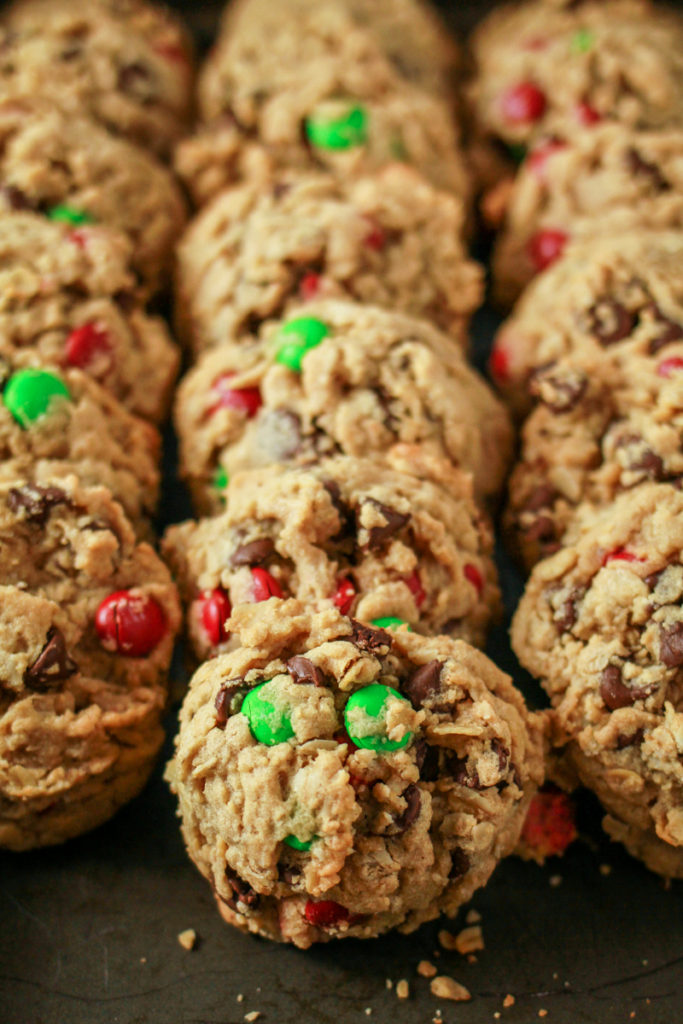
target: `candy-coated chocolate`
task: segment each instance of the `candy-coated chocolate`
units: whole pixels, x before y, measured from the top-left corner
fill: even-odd
[[[392,740],[386,735],[385,722],[385,710],[388,699],[392,698],[408,703],[396,690],[383,684],[375,683],[354,692],[347,702],[344,712],[344,717],[347,731],[354,744],[361,748],[379,751],[396,751],[409,745],[413,737],[412,733],[408,732],[399,740]],[[361,736],[354,729],[354,720],[358,711],[367,719],[376,720],[377,730]]]
[[[289,715],[285,710],[276,707],[263,693],[264,688],[272,681],[268,680],[258,685],[247,694],[242,704],[241,712],[247,717],[252,734],[257,741],[265,745],[270,746],[285,742],[294,737],[294,732]]]
[[[308,352],[319,345],[330,333],[330,328],[322,321],[312,317],[300,317],[289,321],[280,330],[278,336],[279,344],[276,356],[277,362],[296,372],[300,372],[303,359]]]
[[[229,483],[229,476],[226,470],[223,466],[219,466],[216,470],[212,479],[212,484],[213,488],[219,491],[222,491],[226,489]]]
[[[300,840],[293,834],[285,837],[283,841],[285,844],[298,851],[304,852],[309,850],[312,845],[313,839],[305,841]]]
[[[522,82],[507,89],[501,98],[501,107],[504,118],[509,123],[522,125],[534,122],[542,117],[546,109],[546,98],[542,90],[532,82]]]
[[[367,139],[368,128],[366,111],[359,105],[352,105],[346,113],[336,118],[329,118],[312,116],[306,119],[305,126],[306,135],[310,143],[317,148],[332,150],[346,150],[364,144]]]
[[[69,206],[64,204],[60,204],[50,209],[47,215],[50,220],[71,225],[76,227],[93,223],[94,219],[86,212]]]
[[[329,900],[318,901],[308,900],[305,906],[304,915],[308,923],[316,927],[332,927],[338,924],[349,921],[350,916],[348,910],[336,902]]]
[[[248,418],[253,418],[263,403],[258,387],[251,387],[235,389],[230,387],[229,381],[235,374],[229,373],[221,376],[215,381],[212,390],[217,396],[217,401],[211,409],[212,413],[221,408],[231,408],[245,413]]]
[[[111,355],[111,346],[107,331],[93,322],[89,322],[73,330],[68,336],[65,342],[64,357],[67,365],[86,370],[101,356]]]
[[[372,625],[381,629],[398,628],[406,626],[409,631],[412,631],[410,626],[403,620],[397,617],[387,616],[388,617],[383,617],[372,620]]]
[[[227,640],[230,634],[225,628],[225,624],[231,613],[231,605],[228,597],[224,590],[219,587],[213,590],[204,592],[200,598],[200,621],[212,646],[217,646]]]
[[[545,229],[539,231],[532,236],[528,243],[528,253],[531,261],[536,271],[540,272],[548,268],[561,256],[568,241],[569,236],[566,232],[556,229]]]
[[[333,602],[338,609],[345,615],[350,611],[357,593],[353,582],[347,578],[342,578],[338,580],[337,588],[333,597]]]
[[[251,568],[252,580],[252,591],[253,601],[256,603],[267,600],[271,597],[283,598],[283,594],[280,586],[278,582],[267,570],[260,568]]]
[[[48,413],[55,400],[71,400],[70,392],[61,379],[53,373],[38,369],[24,369],[15,373],[7,384],[2,397],[5,405],[14,418],[23,428],[27,428]]]
[[[157,601],[149,595],[135,593],[129,590],[121,590],[111,594],[101,602],[95,616],[95,626],[102,646],[109,651],[131,657],[144,657],[156,648],[166,632],[166,622],[163,610]]]

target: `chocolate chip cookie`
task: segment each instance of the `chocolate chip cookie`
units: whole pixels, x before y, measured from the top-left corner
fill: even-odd
[[[239,607],[229,624],[241,642],[236,651],[208,660],[193,677],[181,713],[175,755],[166,772],[179,801],[183,832],[191,858],[213,887],[222,917],[239,928],[305,948],[338,937],[373,937],[394,927],[408,933],[442,912],[452,915],[490,875],[499,859],[514,847],[530,800],[543,774],[541,721],[529,713],[513,683],[482,654],[462,642],[445,637],[427,638],[403,629],[380,629],[363,625],[331,608],[317,614],[294,600]]]

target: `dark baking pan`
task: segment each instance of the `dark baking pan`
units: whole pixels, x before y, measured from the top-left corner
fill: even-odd
[[[349,941],[302,952],[241,935],[223,924],[214,908],[210,891],[185,856],[174,813],[174,802],[161,779],[161,766],[145,792],[106,826],[63,847],[22,855],[0,854],[0,1024],[240,1024],[256,1010],[265,1024],[424,1024],[440,1018],[448,1024],[481,1024],[499,1019],[508,1024],[631,1024],[678,1024],[683,1021],[683,885],[668,887],[601,834],[599,809],[589,797],[579,800],[580,839],[563,858],[541,867],[509,858],[471,904],[481,913],[485,945],[474,962],[438,946],[439,927],[458,931],[465,919],[425,926],[411,937],[391,936],[366,943]],[[424,958],[471,990],[472,1001],[457,1004],[435,999],[415,967]],[[489,654],[521,682],[531,701],[540,701],[539,688],[520,672],[509,649],[506,628],[500,628],[490,643]],[[168,439],[164,522],[184,517],[189,510],[173,470],[173,447]],[[220,4],[179,4],[203,43],[210,39]],[[491,3],[463,2],[443,5],[456,28],[467,30]],[[475,325],[476,352],[481,362],[496,322],[490,310],[481,311]],[[509,613],[519,596],[521,582],[502,554],[500,562]],[[179,946],[177,934],[190,927],[199,935],[196,948],[189,953]],[[409,981],[410,997],[400,1002],[394,987],[401,978]]]

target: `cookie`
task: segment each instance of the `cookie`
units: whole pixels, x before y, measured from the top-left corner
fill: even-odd
[[[84,488],[73,475],[55,479],[35,471],[30,476],[0,482],[0,662],[2,666],[0,717],[0,847],[21,850],[62,842],[105,821],[144,786],[164,737],[161,721],[167,694],[167,674],[180,615],[177,595],[168,571],[148,544],[137,544],[131,526],[105,487]]]
[[[385,630],[365,626],[330,608],[316,615],[294,599],[282,604],[241,605],[229,623],[242,645],[205,663],[193,677],[180,716],[180,730],[167,776],[179,800],[183,833],[191,858],[213,887],[222,917],[239,928],[305,948],[337,937],[373,937],[393,927],[407,933],[443,912],[451,915],[487,880],[499,859],[514,847],[531,797],[542,777],[542,732],[539,717],[528,713],[516,688],[481,652],[448,637],[426,638],[403,629]]]
[[[114,133],[165,156],[186,130],[190,114],[192,82],[192,60],[189,39],[178,21],[162,8],[136,2],[115,3],[105,0],[75,6],[62,0],[23,0],[8,12],[0,39],[0,97],[5,100],[45,97],[55,101],[69,114],[87,114]]]
[[[542,0],[530,0],[524,3],[499,6],[480,24],[470,40],[475,69],[468,97],[480,135],[506,145],[514,158],[519,153],[515,147],[528,145],[543,137],[570,138],[602,121],[617,121],[631,129],[663,129],[683,126],[683,23],[676,13],[643,0],[591,0],[587,2],[551,4]]]
[[[149,522],[155,511],[159,487],[160,436],[153,426],[127,412],[115,399],[79,370],[58,368],[12,367],[5,358],[0,363],[0,482],[23,477],[35,467],[56,477],[75,473],[85,486],[105,485],[122,506],[138,532],[143,535],[150,534]]]
[[[171,268],[173,247],[185,222],[185,204],[178,186],[169,170],[140,148],[112,135],[90,118],[66,114],[50,103],[29,100],[0,103],[0,211],[32,210],[77,227],[84,224],[102,224],[120,231],[131,239],[130,264],[148,290],[153,292],[166,283]]]
[[[72,227],[29,212],[0,214],[0,356],[16,367],[51,365],[82,370],[134,413],[156,422],[165,419],[179,364],[179,353],[162,318],[147,315],[137,294],[136,279],[130,269],[132,245],[123,235],[95,225]]]
[[[658,363],[678,351],[672,346],[683,338],[683,233],[674,232],[635,230],[601,238],[583,239],[568,246],[562,258],[533,280],[496,336],[490,362],[490,370],[498,387],[516,413],[523,415],[531,409],[534,372],[565,358],[597,368],[608,377],[619,372],[620,365],[635,356],[656,357]]]
[[[538,144],[521,166],[508,202],[505,222],[496,244],[493,262],[496,298],[503,305],[510,305],[534,276],[557,260],[570,240],[628,230],[680,230],[683,226],[683,131],[678,129],[636,132],[622,125],[605,122],[564,142],[556,139]]]
[[[683,341],[670,345],[661,357],[634,354],[623,361],[616,372],[559,363],[535,377],[534,388],[540,402],[523,425],[520,457],[510,477],[506,526],[511,544],[527,567],[557,550],[578,504],[586,500],[598,505],[609,505],[619,493],[648,481],[681,481],[683,474]]]
[[[426,458],[418,446],[398,445],[381,460],[337,456],[304,468],[271,467],[240,474],[231,482],[227,512],[213,518],[169,527],[162,548],[189,607],[188,630],[197,656],[202,659],[229,648],[230,638],[224,626],[232,606],[277,597],[294,597],[311,606],[328,603],[366,623],[401,620],[424,635],[446,633],[482,647],[490,620],[501,608],[492,555],[492,530],[473,502],[470,477],[441,460]]]
[[[539,678],[550,697],[557,722],[566,739],[566,753],[584,785],[596,792],[608,812],[608,830],[657,872],[683,878],[683,764],[681,756],[683,721],[680,710],[680,668],[683,663],[683,492],[669,484],[644,483],[602,509],[583,505],[560,551],[535,566],[512,624],[513,647],[522,664]]]
[[[394,165],[372,176],[344,182],[322,174],[281,174],[265,188],[246,185],[224,191],[195,218],[178,246],[177,297],[177,322],[194,353],[238,338],[246,331],[256,332],[264,321],[284,316],[289,309],[310,298],[350,298],[429,319],[464,345],[466,324],[483,297],[483,270],[467,257],[462,238],[466,214],[460,199],[435,189],[412,168]]]
[[[372,5],[362,0],[339,0],[336,4],[326,0],[325,11],[338,7],[352,20],[352,24],[368,33],[395,70],[401,77],[422,89],[445,98],[451,94],[461,62],[459,48],[431,4],[416,0],[373,0]],[[225,10],[221,25],[221,34],[242,32],[244,22],[263,23],[275,10],[269,0],[233,0]],[[285,0],[276,6],[295,22],[318,6],[315,0]]]
[[[306,304],[284,321],[265,325],[258,339],[245,337],[239,345],[224,345],[207,353],[180,384],[175,409],[182,472],[201,511],[220,511],[223,485],[237,470],[291,461],[305,463],[337,452],[357,456],[385,452],[399,441],[418,443],[473,474],[476,497],[493,498],[501,486],[511,455],[511,429],[505,410],[448,337],[423,321],[368,306],[330,300]]]

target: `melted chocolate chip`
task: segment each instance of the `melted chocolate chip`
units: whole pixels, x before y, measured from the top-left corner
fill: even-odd
[[[574,588],[570,593],[568,597],[563,603],[560,614],[555,620],[555,624],[559,633],[567,632],[573,627],[576,622],[578,614],[578,606],[585,595],[585,588]]]
[[[424,738],[419,738],[415,744],[415,752],[416,764],[420,773],[421,780],[429,782],[437,781],[439,770],[439,753],[438,748],[429,745]]]
[[[451,867],[449,871],[449,879],[456,880],[464,876],[470,868],[470,861],[468,856],[459,848],[455,848],[451,853]]]
[[[404,833],[412,826],[419,816],[421,805],[421,793],[419,787],[414,784],[410,784],[402,795],[406,802],[406,807],[400,816],[396,818],[393,827],[389,830],[388,834],[393,835],[399,835]]]
[[[443,663],[436,659],[417,669],[402,686],[402,691],[408,698],[414,708],[418,710],[423,706],[424,702],[438,693],[440,689],[440,680]]]
[[[5,200],[10,209],[15,211],[32,210],[32,205],[27,196],[18,187],[10,185],[5,185],[1,190]]]
[[[661,329],[656,337],[650,342],[648,351],[650,355],[655,355],[663,348],[669,344],[683,339],[683,326],[667,317],[662,312],[655,304],[650,309],[658,323],[662,325]]]
[[[407,514],[402,514],[374,499],[367,499],[366,503],[371,504],[378,510],[386,522],[384,526],[374,526],[368,530],[368,539],[365,547],[371,550],[379,549],[392,537],[406,525],[411,517]],[[362,510],[362,504],[356,514],[358,521]],[[360,521],[357,525],[360,529]]]
[[[225,901],[232,909],[237,910],[237,904],[239,903],[251,909],[256,909],[259,902],[259,896],[254,889],[235,872],[227,867],[225,873],[227,880],[233,891],[234,899]]]
[[[635,316],[629,312],[622,304],[612,299],[605,298],[598,301],[589,311],[590,321],[590,328],[602,345],[607,346],[621,341],[630,335],[635,325]]]
[[[491,742],[491,749],[497,754],[499,770],[503,774],[507,769],[510,755],[510,751],[504,745],[501,741],[494,737]]]
[[[243,678],[238,678],[229,681],[221,686],[216,696],[214,703],[216,711],[216,715],[215,726],[223,730],[230,716],[238,713],[241,704],[245,687],[245,682]]]
[[[468,769],[468,758],[459,758],[456,754],[451,754],[447,759],[447,769],[452,776],[455,782],[467,788],[479,791],[484,788],[481,783],[477,771],[475,770],[471,772]]]
[[[337,534],[331,539],[338,540],[355,532],[353,517],[353,513],[349,506],[345,503],[341,497],[341,491],[337,482],[333,480],[323,480],[323,486],[328,493],[332,504],[338,514],[340,522],[340,528]]]
[[[230,563],[233,567],[261,565],[271,557],[275,549],[275,545],[272,538],[264,537],[238,547],[231,557]]]
[[[600,696],[609,710],[614,710],[632,705],[637,698],[636,693],[623,684],[621,669],[615,665],[608,665],[601,674],[600,691]]]
[[[145,98],[148,96],[152,77],[150,69],[145,65],[137,60],[121,67],[118,74],[118,87],[125,93]]]
[[[656,192],[661,192],[669,190],[671,188],[670,184],[664,176],[660,168],[655,164],[644,159],[638,151],[632,147],[627,152],[626,156],[627,166],[630,172],[636,176],[648,178],[653,188]]]
[[[662,627],[660,630],[660,659],[667,667],[674,668],[683,665],[683,621],[679,621],[668,627]]]
[[[640,728],[630,735],[625,735],[619,734],[617,738],[616,745],[617,749],[621,750],[631,746],[640,745],[644,737],[644,728]]]
[[[47,635],[46,643],[38,657],[26,670],[24,676],[24,682],[28,688],[39,691],[48,689],[72,675],[78,670],[77,664],[69,657],[63,635],[57,627],[51,627]]]
[[[661,481],[664,477],[664,464],[662,458],[645,445],[642,437],[634,434],[629,434],[621,437],[617,443],[617,448],[629,449],[634,448],[637,452],[629,461],[627,465],[628,469],[636,471],[641,470],[650,480]]]
[[[62,489],[55,487],[44,487],[32,484],[27,484],[19,488],[12,488],[9,492],[7,502],[11,511],[16,514],[23,511],[27,520],[40,527],[44,526],[52,507],[61,504],[71,505],[66,493]]]
[[[392,643],[392,637],[387,631],[374,627],[367,626],[351,618],[352,630],[351,636],[342,638],[343,639],[348,639],[361,651],[373,652],[385,647],[391,647]]]
[[[322,671],[308,659],[302,656],[295,656],[288,660],[286,666],[288,671],[295,683],[302,684],[311,684],[317,687],[324,686],[324,676]]]

